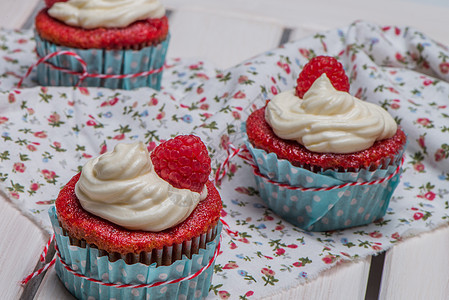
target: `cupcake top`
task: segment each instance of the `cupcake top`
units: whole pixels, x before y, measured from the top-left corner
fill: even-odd
[[[48,10],[48,14],[54,18],[68,25],[86,29],[101,28],[121,28],[126,27],[136,21],[163,17],[165,14],[165,10],[161,3],[157,0],[70,0],[66,2],[57,2]]]
[[[61,189],[55,202],[58,220],[68,235],[109,252],[117,252],[121,254],[149,252],[185,242],[204,234],[212,234],[219,221],[222,204],[221,198],[213,183],[209,179],[211,168],[211,161],[206,147],[199,137],[191,135],[181,135],[160,144],[150,154],[142,143],[126,144],[118,144],[113,151],[104,154],[88,162],[81,172],[76,175]],[[150,224],[155,227],[145,229],[157,230],[161,228],[157,222],[169,227],[161,231],[131,230],[119,224],[123,220],[134,228],[135,219],[139,219],[144,224]],[[114,218],[113,222],[99,215],[110,214]],[[88,211],[92,206],[96,208],[92,213]],[[174,216],[179,216],[181,219],[175,220]],[[178,225],[168,225],[167,220],[171,223]],[[185,220],[179,221],[185,216]]]
[[[61,0],[46,0],[47,7],[43,9],[35,16],[35,29],[40,38],[46,42],[50,42],[61,46],[79,49],[91,49],[124,50],[128,49],[137,50],[156,45],[167,40],[169,33],[168,19],[159,0],[71,0],[67,1]]]
[[[111,151],[89,161],[83,167],[80,178],[75,187],[75,192],[83,208],[89,212],[128,229],[157,232],[173,227],[182,222],[189,216],[201,200],[207,198],[207,188],[203,185],[201,192],[195,192],[189,189],[183,189],[175,187],[160,177],[155,171],[147,149],[141,142],[130,144],[119,144]]]
[[[265,112],[266,121],[271,127],[276,135],[284,139],[296,141],[312,152],[325,153],[351,153],[367,149],[373,145],[375,141],[391,138],[397,132],[397,125],[394,119],[381,107],[358,99],[343,91],[336,90],[324,72],[312,85],[304,95],[302,99],[297,96],[294,89],[275,96],[267,105]]]

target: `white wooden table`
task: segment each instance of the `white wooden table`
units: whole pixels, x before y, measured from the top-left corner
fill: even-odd
[[[161,0],[170,11],[170,25],[172,37],[168,57],[195,57],[210,61],[220,68],[225,68],[277,46],[286,41],[297,39],[324,30],[347,25],[355,20],[366,20],[382,25],[413,26],[443,44],[449,45],[449,0],[384,0],[368,1],[364,0],[316,1],[290,0],[189,0]],[[376,257],[369,257],[354,263],[343,263],[323,273],[318,279],[284,292],[283,299],[449,299],[449,226],[404,241],[387,252]],[[19,285],[19,281],[33,270],[37,264],[39,254],[49,237],[21,213],[0,193],[0,299],[73,299],[58,280],[53,270],[25,289]],[[1,0],[0,5],[0,26],[6,28],[32,28],[34,15],[43,5],[43,0]]]

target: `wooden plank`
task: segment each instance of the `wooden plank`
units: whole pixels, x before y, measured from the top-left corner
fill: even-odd
[[[17,29],[22,28],[24,24],[28,21],[30,16],[35,8],[42,0],[15,0],[11,1],[0,1],[0,27],[4,28],[13,29]]]
[[[32,273],[48,238],[40,229],[2,197],[0,197],[0,257],[0,264],[1,268],[0,277],[0,299],[18,299],[23,291],[23,287],[19,283],[23,278]]]
[[[368,278],[371,258],[369,257],[357,262],[345,262],[322,273],[315,279],[305,284],[297,286],[262,299],[268,300],[287,299],[342,299],[349,300],[364,299]]]
[[[379,254],[371,257],[371,264],[370,269],[365,296],[365,300],[378,300],[379,298],[380,286],[382,278],[382,274],[384,266],[385,258],[385,251]]]
[[[448,299],[449,295],[449,257],[448,253],[449,245],[449,228],[448,226],[408,239],[389,250],[386,255],[379,299]]]
[[[296,286],[292,288],[264,298],[265,300],[294,299],[344,299],[348,300],[355,299],[364,299],[367,284],[371,258],[369,257],[354,263],[345,262],[338,266],[324,272],[317,278],[305,284]],[[75,298],[64,288],[62,283],[57,276],[53,267],[46,275],[34,299],[37,300],[44,300],[63,299],[70,300]]]
[[[70,293],[64,286],[57,275],[55,269],[51,268],[46,274],[33,300],[50,300],[55,299],[73,300],[75,299]]]
[[[449,8],[438,8],[400,1],[379,0],[374,2],[340,1],[324,1],[300,4],[290,0],[270,1],[266,0],[248,1],[234,0],[221,1],[215,0],[163,0],[168,8],[174,9],[178,16],[174,17],[171,26],[173,35],[179,32],[183,36],[173,36],[168,56],[175,57],[196,57],[212,61],[219,67],[228,67],[245,59],[276,46],[283,27],[296,28],[292,33],[290,40],[303,37],[318,31],[344,26],[355,19],[363,19],[383,25],[412,25],[427,34],[444,43],[449,44],[449,37],[447,33]],[[448,293],[449,266],[447,252],[449,229],[442,229],[407,241],[398,245],[387,253],[381,290],[381,299],[416,298],[443,299]],[[7,203],[0,201],[0,229],[2,233],[0,261],[2,268],[0,275],[0,295],[6,299],[13,299],[20,295],[21,288],[16,283],[33,269],[46,238],[36,238],[42,233],[33,231],[37,228],[26,219]],[[293,299],[308,298],[363,299],[368,275],[369,258],[368,262],[349,264],[343,264],[324,273],[314,281],[284,293],[284,298],[289,297]],[[0,1],[0,26],[8,28],[20,28],[25,24],[27,16],[39,0]],[[37,299],[67,299],[67,293],[56,277],[53,270],[45,277]],[[3,226],[9,222],[14,223],[9,227]],[[236,25],[245,30],[235,30]],[[232,51],[228,50],[230,45],[234,47]],[[428,274],[439,274],[432,277]],[[199,31],[191,31],[199,27]],[[34,238],[41,241],[33,242]],[[435,271],[435,266],[441,267]]]
[[[207,11],[219,11],[225,14],[233,14],[250,15],[273,22],[279,22],[283,27],[296,28],[321,28],[325,30],[347,25],[356,20],[364,20],[383,25],[413,26],[436,40],[449,45],[449,36],[447,32],[448,25],[449,5],[429,3],[425,0],[388,0],[366,1],[342,0],[338,1],[326,0],[317,1],[265,0],[250,1],[232,0],[192,0],[188,1],[182,0],[164,0],[164,5],[171,9],[182,11],[202,10]]]
[[[20,28],[23,29],[30,29],[34,28],[35,18],[38,13],[46,6],[44,1],[39,1],[29,16],[25,21]]]
[[[189,11],[175,10],[172,15],[170,21],[171,40],[168,52],[168,57],[196,58],[211,62],[219,68],[227,68],[270,49],[277,47],[282,35],[283,29],[278,23],[264,22],[257,19],[243,17],[236,14],[224,15],[219,12]]]
[[[300,39],[315,35],[316,33],[321,32],[322,32],[329,29],[327,27],[315,25],[314,27],[308,26],[304,26],[298,27],[293,29],[290,36],[290,41],[300,40]]]

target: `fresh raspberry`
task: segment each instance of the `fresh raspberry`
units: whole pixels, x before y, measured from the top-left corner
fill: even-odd
[[[47,7],[49,8],[53,6],[54,3],[59,2],[66,2],[69,0],[45,0],[46,6]]]
[[[329,56],[318,56],[311,59],[304,67],[297,80],[296,93],[298,97],[302,99],[304,95],[308,90],[317,78],[319,78],[325,72],[335,89],[346,92],[350,91],[349,90],[349,82],[348,78],[345,73],[344,69],[341,63],[334,58]]]
[[[206,147],[199,137],[192,135],[182,135],[176,137],[161,144],[151,152],[151,157],[156,173],[176,188],[189,189],[195,192],[201,192],[205,184],[208,180],[211,170],[211,161]]]

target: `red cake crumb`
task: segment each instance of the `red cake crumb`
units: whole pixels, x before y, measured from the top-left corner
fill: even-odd
[[[190,216],[182,223],[172,228],[159,232],[137,231],[129,230],[94,215],[84,210],[81,205],[74,191],[75,185],[79,179],[80,173],[72,178],[60,192],[55,203],[59,221],[64,229],[68,231],[69,235],[80,240],[84,240],[89,244],[94,244],[100,249],[105,250],[111,253],[116,252],[123,254],[132,253],[138,254],[142,252],[149,252],[155,249],[161,249],[165,246],[169,246],[187,241],[206,232],[217,224],[219,220],[222,207],[222,202],[218,192],[212,182],[208,181],[206,184],[208,191],[208,197],[200,202]]]
[[[254,147],[273,153],[277,154],[279,159],[285,159],[289,161],[295,166],[302,167],[316,172],[322,170],[331,169],[341,171],[355,171],[362,168],[369,169],[376,168],[384,164],[388,158],[392,158],[400,152],[406,143],[406,135],[399,127],[396,133],[392,138],[376,141],[373,146],[365,150],[346,154],[320,153],[311,152],[303,146],[295,141],[287,140],[277,137],[265,119],[265,107],[254,111],[248,118],[246,125],[246,131],[249,140]]]
[[[35,27],[40,37],[55,44],[72,48],[87,49],[139,49],[149,46],[158,44],[167,38],[168,31],[168,20],[166,16],[159,18],[137,21],[124,28],[107,28],[85,29],[78,27],[70,26],[53,18],[47,13],[48,9],[46,8],[39,12],[35,19]]]

